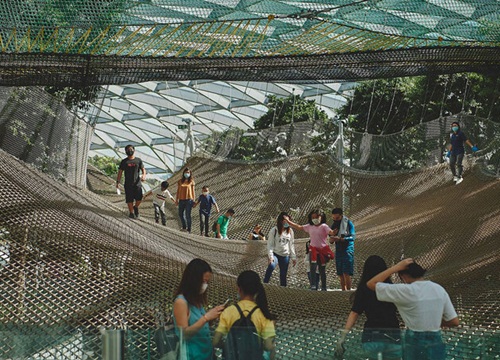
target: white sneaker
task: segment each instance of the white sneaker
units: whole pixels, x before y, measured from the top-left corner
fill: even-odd
[[[456,185],[460,184],[463,180],[463,178],[461,177],[457,179],[459,180],[456,181]]]
[[[453,179],[454,182],[456,182],[460,179],[456,176],[454,176]]]

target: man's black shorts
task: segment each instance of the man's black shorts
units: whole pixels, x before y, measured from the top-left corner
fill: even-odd
[[[125,193],[126,203],[131,203],[135,201],[133,200],[140,201],[141,201],[143,196],[142,190],[142,186],[137,186],[133,185],[135,186],[128,186],[123,189],[125,189]]]

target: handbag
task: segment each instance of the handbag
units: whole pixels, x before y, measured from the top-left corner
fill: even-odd
[[[179,339],[175,332],[175,326],[172,324],[163,326],[156,330],[154,336],[154,340],[157,346],[157,350],[159,355],[159,359],[164,360],[177,360],[179,351]]]

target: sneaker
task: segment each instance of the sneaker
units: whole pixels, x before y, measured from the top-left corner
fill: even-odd
[[[456,185],[460,184],[463,180],[463,178],[461,177],[459,177],[456,182]]]
[[[456,182],[460,179],[456,176],[454,176],[453,179],[454,182]]]
[[[134,213],[130,213],[129,216],[129,218],[134,219],[135,219],[135,217]]]
[[[135,205],[133,208],[136,219],[137,218],[139,217],[139,210]]]

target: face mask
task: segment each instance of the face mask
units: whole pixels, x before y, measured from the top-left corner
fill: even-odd
[[[287,223],[283,223],[283,227],[285,228],[289,228],[289,224]]]
[[[185,179],[186,177],[186,179],[190,177],[190,173],[184,173],[183,175]]]
[[[126,152],[127,155],[130,156],[134,155],[134,150],[132,149],[127,149]]]
[[[319,218],[315,218],[313,219],[312,220],[313,224],[316,225],[320,224],[320,220]]]
[[[210,193],[207,191],[206,192],[202,192],[203,195],[206,196]]]
[[[453,126],[452,129],[452,131],[457,132],[459,129],[459,127],[455,126]]]
[[[208,288],[208,284],[207,283],[203,283],[201,287],[200,294],[203,294],[207,289]]]

